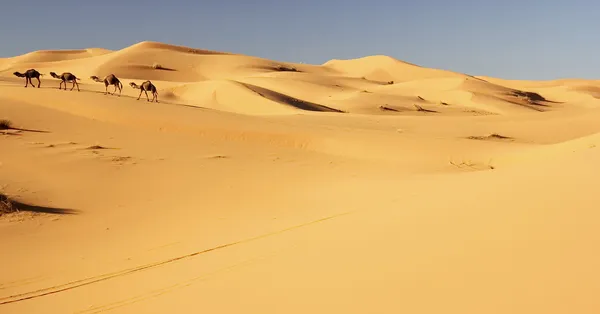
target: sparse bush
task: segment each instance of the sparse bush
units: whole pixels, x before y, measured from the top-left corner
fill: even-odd
[[[506,136],[499,134],[496,133],[492,133],[484,136],[471,136],[467,137],[468,139],[477,140],[489,140],[493,139],[506,140],[512,140],[512,138],[508,136]]]
[[[394,84],[394,81],[389,81],[386,83],[390,85]]]
[[[153,63],[152,68],[155,69],[164,69],[164,68],[161,64],[157,63]]]
[[[90,146],[85,149],[92,150],[105,149],[107,148],[99,145],[92,145],[94,146]]]
[[[2,194],[0,194],[0,216],[18,211],[14,206],[10,200],[9,198]]]
[[[10,120],[9,120],[4,119],[0,120],[0,130],[12,129],[12,124]]]

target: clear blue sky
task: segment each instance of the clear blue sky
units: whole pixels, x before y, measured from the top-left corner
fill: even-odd
[[[144,40],[150,40],[207,49],[234,52],[278,60],[319,64],[333,58],[352,58],[376,54],[384,54],[416,64],[466,73],[516,79],[600,78],[600,1],[590,0],[501,0],[382,0],[378,1],[338,0],[220,0],[179,1],[173,0],[93,0],[7,0],[0,7],[0,57],[7,57],[42,49],[70,49],[96,47],[119,49]]]

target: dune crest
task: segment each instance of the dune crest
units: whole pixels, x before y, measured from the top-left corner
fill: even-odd
[[[17,64],[22,63],[41,63],[63,61],[94,57],[104,55],[112,52],[113,51],[101,48],[88,48],[90,49],[70,50],[43,50],[35,51],[11,58],[6,58],[5,61]]]
[[[466,75],[449,71],[436,69],[426,68],[383,55],[375,55],[355,59],[343,60],[330,60],[322,65],[334,68],[342,71],[350,75],[362,77],[371,80],[384,82],[403,82],[421,79],[425,79],[434,77],[438,78],[451,77],[466,77]]]

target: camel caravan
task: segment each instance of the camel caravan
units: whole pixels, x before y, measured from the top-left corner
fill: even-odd
[[[130,82],[129,84],[132,88],[141,90],[137,99],[138,101],[144,91],[148,102],[158,102],[158,94],[156,86],[148,79],[139,85],[134,82]],[[93,81],[105,84],[105,95],[109,95],[108,88],[110,85],[114,86],[114,90],[110,95],[115,95],[118,88],[119,91],[118,96],[121,96],[123,85],[116,75],[110,74],[101,79],[97,76],[89,76]],[[76,86],[78,91],[80,91],[78,82],[80,79],[70,72],[62,72],[60,75],[54,72],[50,72],[50,76],[61,81],[59,87],[61,90],[64,83],[64,90],[66,91],[68,82],[72,82],[71,92]],[[15,72],[13,74],[18,77],[25,78],[26,82],[25,88],[27,88],[30,83],[32,87],[36,87],[31,79],[36,79],[38,83],[36,88],[40,88],[41,82],[40,77],[44,75],[34,69],[28,69],[25,73]],[[149,99],[148,91],[153,95],[152,100]]]

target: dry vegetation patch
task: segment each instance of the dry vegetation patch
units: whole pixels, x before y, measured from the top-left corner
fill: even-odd
[[[0,194],[0,216],[11,213],[17,212],[18,210],[10,200],[8,197],[3,194]]]
[[[0,130],[5,130],[12,129],[13,126],[11,121],[6,119],[1,119],[0,122]]]
[[[389,111],[398,112],[400,111],[396,109],[385,105],[380,105],[379,108],[382,111]]]
[[[513,138],[496,133],[491,133],[491,134],[483,136],[471,136],[467,137],[468,139],[477,140],[513,140]]]
[[[433,113],[437,113],[437,111],[428,109],[426,109],[416,104],[413,104],[418,112],[424,112]]]

